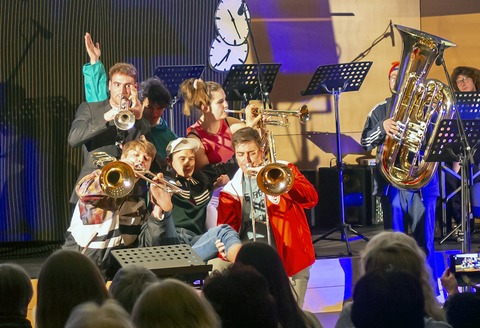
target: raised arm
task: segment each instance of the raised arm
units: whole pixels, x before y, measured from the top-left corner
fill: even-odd
[[[89,33],[87,32],[84,37],[85,41],[85,47],[91,61],[83,66],[84,84],[86,100],[88,102],[96,102],[108,99],[107,77],[104,65],[102,63],[99,59],[101,55],[101,52],[99,43],[94,44]]]

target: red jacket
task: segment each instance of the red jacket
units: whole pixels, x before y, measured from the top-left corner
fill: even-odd
[[[292,276],[302,270],[314,263],[315,257],[311,234],[304,209],[309,209],[315,206],[318,201],[318,194],[315,188],[293,164],[288,163],[289,168],[292,169],[294,176],[294,182],[293,186],[289,192],[280,196],[267,196],[266,204],[269,218],[276,245],[277,250],[282,260],[288,275]],[[240,168],[233,178],[223,189],[220,193],[218,209],[218,224],[229,224],[238,232],[242,225],[242,212],[241,208],[243,201],[243,196],[242,183],[243,173]]]

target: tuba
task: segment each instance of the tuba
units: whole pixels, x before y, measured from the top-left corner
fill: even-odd
[[[432,147],[433,137],[427,140],[429,135],[434,136],[439,128],[441,120],[453,118],[454,112],[454,97],[451,88],[435,79],[425,80],[431,67],[439,55],[442,55],[443,49],[457,45],[449,41],[411,28],[395,25],[402,38],[403,48],[396,85],[396,92],[392,104],[390,117],[397,122],[400,132],[395,138],[387,137],[377,153],[377,161],[385,178],[395,187],[406,190],[414,190],[422,188],[431,180],[436,171],[438,163],[425,161]]]

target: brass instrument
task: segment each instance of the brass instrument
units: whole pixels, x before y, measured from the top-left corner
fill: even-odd
[[[99,177],[102,190],[109,196],[113,198],[119,198],[127,196],[134,188],[136,180],[136,176],[145,180],[167,192],[172,193],[179,193],[183,191],[181,188],[170,182],[165,179],[161,179],[161,184],[154,181],[146,176],[146,174],[156,176],[153,173],[140,167],[134,169],[128,164],[122,161],[114,161],[103,167]]]
[[[399,30],[404,45],[395,89],[398,90],[393,99],[390,117],[396,122],[401,132],[394,138],[387,136],[377,155],[377,160],[386,179],[397,188],[409,190],[420,189],[428,183],[436,172],[438,162],[427,162],[423,159],[429,155],[433,141],[432,137],[426,143],[427,133],[431,127],[433,136],[439,128],[441,120],[452,118],[454,114],[452,89],[435,79],[425,80],[432,65],[443,49],[456,45],[445,39],[406,27],[394,25]],[[426,145],[424,154],[422,155],[421,149],[422,145]]]
[[[91,153],[92,158],[94,158],[93,163],[97,168],[103,168],[105,165],[114,161],[117,161],[117,158],[105,152],[95,152]]]
[[[267,131],[262,138],[262,147],[264,155],[267,164],[257,173],[257,184],[260,190],[267,195],[278,196],[287,193],[292,188],[294,181],[294,177],[291,169],[286,164],[276,163],[276,152],[275,143],[272,131]]]
[[[307,105],[303,105],[300,110],[296,112],[290,111],[285,111],[269,109],[257,108],[253,108],[253,115],[261,115],[270,118],[274,117],[275,119],[267,119],[263,121],[263,125],[271,125],[278,126],[287,127],[291,124],[288,120],[288,116],[294,116],[299,118],[300,123],[305,124],[310,118],[309,110]],[[245,108],[240,110],[226,110],[227,113],[240,114],[245,114]]]
[[[266,131],[262,138],[262,144],[261,146],[266,164],[257,172],[253,169],[248,171],[251,173],[250,178],[251,180],[256,172],[256,180],[258,188],[266,195],[273,196],[279,196],[288,192],[292,188],[294,181],[294,176],[292,170],[285,164],[277,163],[276,160],[275,144],[272,131]],[[266,216],[264,221],[257,219],[255,216],[254,206],[252,201],[250,201],[250,219],[252,223],[253,235],[253,241],[256,241],[257,230],[256,225],[257,223],[266,225],[267,241],[269,245],[272,245],[272,238],[268,211],[265,211]],[[250,195],[253,195],[252,187],[252,183],[249,183]]]
[[[122,96],[120,96],[120,101],[118,111],[114,118],[114,122],[117,128],[121,130],[128,130],[132,128],[134,126],[135,122],[135,117],[132,111],[129,110],[129,101]]]

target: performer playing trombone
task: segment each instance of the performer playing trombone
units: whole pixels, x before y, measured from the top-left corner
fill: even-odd
[[[300,172],[296,166],[291,163],[281,164],[271,158],[271,166],[267,165],[263,171],[261,167],[265,161],[264,152],[261,148],[262,140],[257,130],[246,127],[234,133],[232,139],[235,155],[240,168],[231,180],[221,191],[218,209],[218,224],[230,224],[235,230],[239,231],[240,238],[245,241],[268,242],[267,226],[271,234],[271,245],[277,249],[298,296],[298,305],[302,307],[309,277],[310,266],[314,263],[315,258],[311,235],[304,209],[314,208],[318,201],[318,195],[315,188]],[[257,172],[258,178],[251,179],[252,172]],[[285,188],[275,188],[284,184]],[[290,179],[292,183],[283,183]],[[273,147],[270,140],[269,148]],[[271,195],[265,195],[264,190]]]
[[[147,207],[146,189],[137,183],[138,177],[125,174],[123,166],[106,171],[96,170],[82,178],[76,186],[75,190],[79,198],[68,229],[65,243],[63,247],[80,251],[90,257],[96,263],[107,278],[112,278],[116,270],[110,255],[110,251],[116,248],[142,246],[150,246],[157,242],[149,238],[150,234],[148,230],[150,226],[157,227],[156,222],[162,220],[168,211],[172,209],[171,197],[169,188],[163,185],[163,175],[160,173],[153,177],[148,200],[150,205]],[[149,169],[156,152],[153,143],[140,139],[125,143],[120,161],[133,171],[138,167]],[[116,179],[110,184],[109,179],[108,175],[115,175]],[[148,225],[149,221],[155,221],[153,225]]]

